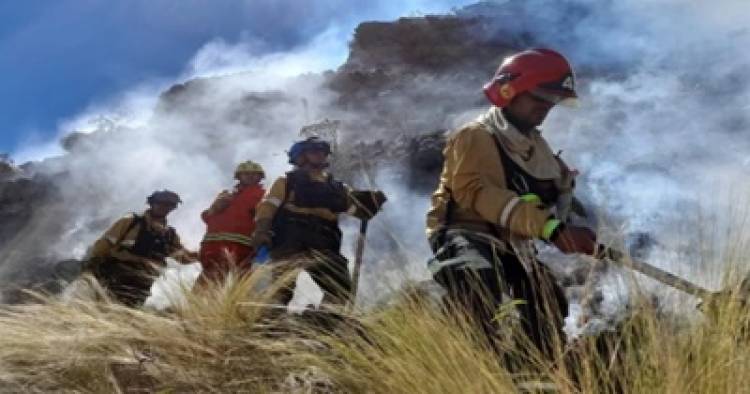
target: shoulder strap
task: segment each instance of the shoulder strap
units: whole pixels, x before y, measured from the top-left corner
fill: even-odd
[[[138,213],[133,213],[133,219],[128,226],[117,239],[117,241],[113,246],[119,248],[123,251],[122,241],[127,237],[129,232],[131,231],[137,226],[144,222],[143,216],[136,214]]]
[[[503,147],[498,137],[493,134],[492,138],[495,144],[503,166],[503,173],[506,183],[507,188],[519,194],[524,194],[529,192],[529,187],[526,183],[525,178],[526,172],[516,163],[513,160]],[[521,172],[522,181],[523,185],[516,185],[514,181],[517,172]]]
[[[284,198],[278,208],[279,209],[283,208],[289,200],[291,192],[294,191],[294,185],[296,182],[296,175],[297,177],[296,171],[290,171],[286,173],[285,191]]]
[[[171,226],[166,226],[168,227],[167,234],[167,240],[170,245],[170,247],[176,238],[176,232],[175,228]]]
[[[116,241],[117,242],[113,245],[115,246],[119,246],[122,244],[121,243],[130,231],[143,222],[143,216],[141,216],[135,213],[132,214],[133,218],[133,219],[124,232],[122,232]]]

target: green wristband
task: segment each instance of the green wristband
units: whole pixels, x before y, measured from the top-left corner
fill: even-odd
[[[555,231],[562,223],[560,220],[556,219],[549,219],[545,224],[542,231],[542,239],[547,240],[552,236]]]
[[[520,200],[529,203],[542,203],[541,198],[537,195],[532,193],[528,193],[520,196]]]

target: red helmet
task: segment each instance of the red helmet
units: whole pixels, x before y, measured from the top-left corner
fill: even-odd
[[[495,106],[504,107],[508,105],[517,94],[528,92],[539,98],[555,103],[573,102],[577,97],[575,90],[575,78],[572,68],[566,58],[554,50],[537,48],[521,52],[504,59],[491,81],[485,85],[483,89],[487,97]]]

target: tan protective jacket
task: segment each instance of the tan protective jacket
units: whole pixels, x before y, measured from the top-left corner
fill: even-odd
[[[113,258],[117,260],[128,262],[140,263],[144,262],[144,258],[136,255],[127,250],[135,245],[141,225],[134,225],[135,215],[129,214],[116,221],[94,244],[89,254],[89,258],[102,259]],[[172,244],[170,247],[170,256],[181,263],[189,263],[193,260],[189,257],[190,253],[182,245],[178,235],[175,233]],[[142,215],[145,225],[159,232],[164,232],[168,231],[167,223],[158,221],[152,218],[147,210]]]
[[[265,219],[273,219],[279,207],[284,203],[284,208],[295,213],[312,215],[332,222],[338,222],[338,215],[327,208],[313,208],[299,207],[294,204],[294,191],[292,191],[290,196],[286,196],[287,190],[287,178],[282,176],[276,179],[268,190],[258,206],[255,218],[257,223]],[[310,174],[313,180],[322,183],[326,181],[328,176],[327,172],[318,172]],[[347,214],[354,215],[357,211],[357,206],[350,197]],[[347,191],[351,190],[345,186]]]
[[[427,215],[427,233],[430,237],[442,228],[460,228],[487,233],[507,242],[509,237],[531,239],[541,237],[545,223],[557,213],[558,218],[565,220],[572,198],[573,174],[552,151],[538,130],[533,130],[526,136],[504,119],[500,108],[494,107],[477,121],[468,124],[450,134],[444,152],[445,160],[438,187],[432,198],[432,206]],[[498,143],[512,161],[536,179],[552,181],[560,193],[555,208],[538,203],[526,202],[506,184],[506,174],[498,147]]]

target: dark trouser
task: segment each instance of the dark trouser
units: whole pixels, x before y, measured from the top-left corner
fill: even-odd
[[[553,354],[553,347],[556,341],[564,341],[563,324],[568,312],[568,304],[563,291],[547,268],[539,263],[533,264],[532,271],[528,274],[516,255],[502,252],[480,237],[474,237],[466,233],[447,232],[440,243],[436,237],[431,243],[436,254],[434,261],[442,266],[434,275],[434,279],[446,289],[449,298],[455,305],[464,309],[481,327],[486,336],[491,340],[495,338],[500,327],[494,317],[503,301],[503,294],[506,298],[525,301],[516,307],[520,315],[522,329],[538,349],[550,358]]]
[[[153,269],[142,267],[138,267],[137,263],[128,262],[111,259],[101,261],[92,268],[91,272],[98,281],[113,297],[118,302],[131,307],[139,307],[143,305],[146,300],[150,295],[150,291],[157,274]]]
[[[287,282],[285,286],[280,289],[277,295],[279,304],[287,305],[293,297],[296,284],[296,277],[284,277],[294,271],[300,269],[306,270],[316,284],[320,287],[324,294],[322,303],[342,305],[346,304],[351,296],[352,285],[347,259],[336,251],[324,250],[312,250],[284,257],[280,257],[278,261],[274,258],[274,279],[284,278]]]
[[[279,278],[295,270],[302,269],[306,270],[324,293],[323,303],[344,305],[350,298],[352,287],[347,260],[340,253],[342,235],[337,223],[309,215],[293,213],[282,208],[274,220],[274,234],[273,245],[270,254],[274,267],[274,277]],[[279,302],[285,305],[292,299],[295,287],[295,278],[286,278],[290,281],[278,294]]]

